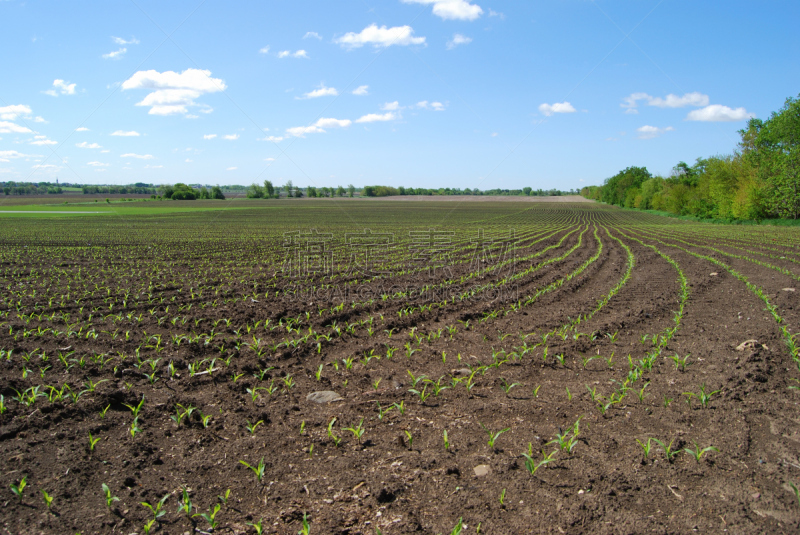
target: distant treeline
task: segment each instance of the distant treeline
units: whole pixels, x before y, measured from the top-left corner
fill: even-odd
[[[589,186],[580,191],[584,197],[628,208],[649,209],[702,218],[730,220],[797,219],[800,214],[800,100],[789,98],[781,109],[765,120],[753,118],[740,132],[741,140],[734,154],[700,158],[691,166],[683,162],[677,163],[669,177],[654,176],[644,167],[630,167],[607,179],[603,186]]]
[[[527,187],[520,189],[498,189],[484,190],[465,188],[466,189],[454,188],[440,188],[436,189],[395,187],[385,186],[365,186],[362,192],[362,196],[369,197],[380,197],[402,195],[421,195],[425,196],[436,195],[446,196],[453,195],[475,195],[528,196],[557,196],[573,194],[579,193],[573,190],[567,191],[563,191],[555,189],[547,190],[538,189],[534,191],[531,187]]]

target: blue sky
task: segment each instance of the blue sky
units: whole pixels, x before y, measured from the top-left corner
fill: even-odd
[[[197,1],[123,1],[73,2],[0,0],[0,46],[4,52],[0,85],[0,180],[125,184],[134,182],[163,183],[247,184],[264,181],[320,186],[384,184],[397,186],[481,188],[575,188],[598,183],[629,165],[647,166],[654,173],[667,173],[678,161],[733,152],[747,117],[765,118],[800,91],[800,4],[793,1],[702,2],[675,0],[598,0],[504,1],[497,0]]]

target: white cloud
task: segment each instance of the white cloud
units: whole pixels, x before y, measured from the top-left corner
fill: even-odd
[[[194,161],[192,160],[187,158],[186,160],[185,158],[185,162],[187,163],[191,163]]]
[[[652,139],[657,137],[668,131],[672,131],[675,129],[672,127],[660,128],[652,126],[646,125],[637,129],[639,139]]]
[[[224,91],[227,87],[222,79],[211,78],[211,71],[189,68],[179,74],[173,71],[166,71],[162,73],[154,70],[142,71],[137,72],[122,84],[122,90],[135,89],[146,89],[155,90],[135,105],[150,107],[149,114],[158,115],[186,114],[189,106],[201,106],[194,101],[205,93]],[[210,112],[209,106],[200,112]]]
[[[415,106],[422,109],[432,109],[435,111],[444,111],[445,107],[441,102],[436,101],[432,102],[424,101],[419,101]]]
[[[29,133],[32,131],[28,128],[9,121],[0,121],[0,133],[4,134],[9,133]]]
[[[32,165],[32,169],[50,171],[56,170],[60,170],[62,166],[58,166],[53,164],[37,164],[33,166]]]
[[[137,132],[135,131],[126,131],[118,130],[109,135],[112,135],[110,136],[131,137],[138,137],[141,135]]]
[[[75,130],[76,132],[80,132],[89,131],[89,129],[85,127],[80,127]]]
[[[333,118],[321,118],[312,125],[303,127],[293,127],[287,129],[287,134],[296,137],[303,137],[307,134],[318,133],[324,133],[326,132],[325,128],[346,127],[351,125],[352,121],[345,119],[346,120],[341,120]]]
[[[361,85],[352,91],[352,95],[363,96],[368,95],[369,86],[367,85]]]
[[[163,168],[163,165],[149,165],[149,164],[144,167],[146,169],[158,169]]]
[[[122,45],[139,44],[140,42],[139,40],[135,38],[135,37],[130,40],[126,40],[118,37],[113,37],[112,35],[112,39],[115,44]]]
[[[269,157],[270,158],[265,158],[264,161],[270,161],[268,162],[275,161],[275,158]]]
[[[209,134],[207,135],[203,135],[203,139],[208,140],[213,139],[217,137],[217,134]]]
[[[60,94],[65,95],[71,95],[75,94],[76,83],[71,84],[61,79],[55,79],[53,83],[53,89],[50,89],[43,92],[45,94],[56,97]]]
[[[95,149],[102,148],[99,144],[95,143],[90,143],[83,141],[85,142],[77,143],[75,147],[91,149]]]
[[[20,153],[15,150],[6,150],[4,151],[0,151],[0,158],[4,161],[8,161],[11,159],[20,158],[24,158],[37,157],[40,155],[31,155]]]
[[[46,139],[46,136],[36,136],[36,138],[40,138],[33,141],[32,140],[29,144],[38,146],[51,145],[56,145],[59,143],[53,140]]]
[[[132,158],[148,160],[152,159],[155,157],[153,155],[147,154],[141,155],[133,153],[125,153],[127,154],[123,154],[119,157],[124,158]]]
[[[384,114],[375,114],[373,113],[365,115],[361,117],[354,122],[358,123],[366,123],[386,121],[390,121],[396,119],[396,114],[392,112],[388,112]]]
[[[39,123],[48,123],[48,121],[44,119],[44,118],[40,116],[36,116],[33,120],[34,122]]]
[[[448,41],[446,45],[447,49],[451,50],[455,48],[460,45],[468,44],[472,42],[472,38],[464,36],[464,35],[456,33],[450,41]]]
[[[0,119],[9,121],[13,121],[17,119],[20,115],[29,115],[33,112],[30,107],[26,105],[8,105],[10,106],[0,107]]]
[[[338,96],[338,92],[335,88],[331,87],[326,87],[323,83],[319,89],[314,90],[304,94],[303,97],[295,97],[299,99],[303,98],[308,99],[313,98],[317,98],[325,96]]]
[[[499,134],[496,132],[492,132],[491,135],[491,137],[497,137]],[[491,12],[490,15],[491,17]]]
[[[741,121],[755,117],[755,114],[746,111],[744,107],[733,109],[727,106],[721,105],[710,105],[700,109],[691,111],[687,116],[685,120],[694,121],[717,122],[724,122]]]
[[[123,55],[127,52],[127,48],[123,47],[115,51],[109,53],[101,55],[103,59],[121,59]]]
[[[229,135],[225,135],[224,134],[223,139],[228,140],[236,140],[240,138],[239,134],[233,134]]]
[[[709,101],[709,96],[698,92],[687,93],[682,96],[670,94],[663,98],[659,97],[654,97],[646,93],[638,92],[630,95],[624,98],[620,106],[627,109],[625,113],[632,114],[637,114],[638,101],[646,101],[647,105],[663,108],[677,108],[689,106],[699,107],[708,105]]]
[[[87,162],[87,165],[94,167],[106,167],[111,165],[108,163],[104,163],[97,161],[90,161],[92,162]]]
[[[266,137],[259,140],[261,140],[265,141],[278,142],[282,141],[285,138],[282,136],[268,136]]]
[[[385,111],[390,111],[399,110],[400,106],[398,101],[393,101],[395,102],[387,102],[380,108]]]
[[[235,170],[239,169],[237,168],[239,167],[228,167],[226,170],[230,171]]]
[[[269,53],[270,49],[270,45],[269,47],[268,45],[263,47],[259,50],[259,53],[264,54],[265,54]]]
[[[293,53],[287,50],[286,51],[282,51],[277,54],[277,57],[281,59],[286,57],[303,58],[308,59],[309,57],[305,50],[300,49]]]
[[[401,0],[405,3],[413,3],[427,5],[433,4],[433,14],[434,14],[445,20],[467,20],[471,21],[480,17],[483,13],[482,9],[479,5],[470,4],[468,0]]]
[[[110,150],[108,149],[104,149],[99,152],[101,153],[110,153]]]
[[[351,32],[347,33],[341,37],[334,40],[337,43],[347,48],[359,48],[367,44],[371,44],[376,48],[394,45],[408,46],[409,45],[420,45],[425,44],[426,37],[413,37],[414,30],[409,26],[404,26],[389,28],[382,26],[380,28],[375,24],[371,24],[359,33]]]
[[[504,13],[495,11],[494,10],[490,8],[488,13],[490,17],[498,17],[502,20],[506,19]]]
[[[577,111],[570,103],[565,101],[566,102],[560,103],[549,104],[545,103],[541,104],[538,109],[542,114],[546,116],[550,116],[556,113],[573,113]]]
[[[320,40],[322,40],[322,36],[316,32],[308,31],[303,37],[303,39],[310,38],[314,38]]]

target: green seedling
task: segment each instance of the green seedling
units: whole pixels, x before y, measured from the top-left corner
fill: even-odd
[[[538,398],[539,392],[540,389],[542,385],[537,385],[532,391],[533,396]]]
[[[686,370],[686,366],[693,364],[688,361],[690,354],[688,354],[684,357],[680,357],[680,356],[676,354],[668,358],[674,362],[676,369],[682,372]]]
[[[132,437],[135,437],[140,431],[141,433],[141,429],[138,425],[138,417],[139,416],[135,417],[131,424],[129,431]]]
[[[721,390],[711,391],[713,392],[706,393],[706,387],[705,383],[702,383],[699,393],[688,392],[684,392],[683,395],[687,396],[687,403],[691,404],[690,403],[693,397],[697,397],[701,404],[702,408],[707,408],[713,395],[715,395],[721,392]]]
[[[409,392],[413,394],[418,396],[420,400],[420,403],[425,403],[426,399],[431,396],[431,392],[427,392],[427,385],[423,388],[422,392],[415,389],[409,389]]]
[[[412,434],[408,431],[406,429],[405,433],[408,441],[409,449],[410,450],[414,449],[413,448],[413,438]]]
[[[136,418],[137,418],[145,400],[145,398],[143,394],[142,398],[137,406],[133,406],[126,404],[122,404],[127,407],[131,410],[131,411],[135,419]]]
[[[240,463],[253,471],[257,478],[258,482],[262,482],[265,472],[265,467],[266,467],[263,456],[256,467],[255,467],[242,460],[239,461]]]
[[[191,518],[193,507],[192,502],[186,487],[182,487],[182,494],[179,503],[179,507],[177,511],[179,513],[183,512],[187,518]]]
[[[102,485],[102,489],[106,503],[108,509],[110,509],[113,503],[121,500],[117,497],[112,495],[111,491],[107,484],[103,483]]]
[[[379,388],[379,386],[382,380],[382,378],[378,378],[377,380],[372,383],[373,389],[377,392]]]
[[[505,488],[501,491],[500,495],[499,500],[501,506],[504,507],[504,502],[506,493],[506,489]]]
[[[315,373],[315,377],[318,382],[321,381],[322,376],[323,364],[320,364]]]
[[[43,498],[48,509],[50,509],[52,505],[53,499],[53,497],[48,494],[44,489],[40,489],[41,494],[42,492]]]
[[[566,392],[568,399],[568,401],[572,401],[573,396],[568,387],[565,387]]]
[[[153,517],[152,521],[155,521],[167,512],[163,510],[163,506],[170,496],[169,492],[163,496],[160,501],[153,505],[147,502],[140,502],[140,506],[141,505],[149,509]]]
[[[258,427],[260,425],[264,423],[263,420],[260,420],[254,424],[251,424],[248,419],[246,422],[246,427],[250,434],[253,435]]]
[[[645,390],[649,385],[651,383],[647,382],[649,383],[645,383],[643,387],[638,391],[637,392],[637,396],[640,402],[643,402],[645,397],[649,394],[645,394]]]
[[[559,363],[560,364],[565,367],[566,366],[565,361],[565,355],[562,353],[555,356],[556,359]]]
[[[355,438],[361,443],[361,438],[366,430],[363,427],[363,417],[358,426],[355,427],[343,428],[343,430],[352,432]]]
[[[714,451],[719,452],[720,450],[713,446],[709,446],[701,449],[697,443],[694,440],[693,442],[695,449],[684,448],[684,451],[691,455],[695,460],[699,463],[703,455],[708,452]]]
[[[500,435],[510,430],[510,428],[506,428],[501,430],[496,433],[494,433],[487,428],[480,422],[479,423],[480,425],[487,434],[489,438],[488,441],[488,446],[493,449],[494,449],[496,442]]]
[[[307,513],[304,513],[302,521],[302,527],[300,531],[298,531],[298,535],[310,535],[310,524],[308,520],[308,516]]]
[[[110,408],[110,404],[100,411],[100,415],[101,419],[104,419],[109,408]]]
[[[399,403],[394,403],[393,406],[397,409],[401,416],[404,415],[405,411],[404,401],[402,401],[398,404]]]
[[[304,432],[306,423],[304,419],[301,423],[300,430],[300,431],[301,436]]]
[[[378,414],[378,418],[381,422],[386,413],[387,413],[395,407],[394,405],[390,406],[385,409],[381,408],[380,402],[376,402],[377,404]]]
[[[461,535],[463,528],[463,522],[462,518],[459,518],[456,525],[455,526],[451,532],[450,535]]]
[[[196,517],[198,516],[204,519],[209,525],[210,530],[214,530],[218,526],[218,522],[215,517],[220,510],[222,506],[217,502],[212,509],[210,507],[209,512],[205,513],[195,514],[191,517]]]
[[[450,445],[449,439],[448,438],[448,434],[447,430],[443,430],[443,435],[444,447],[445,451],[449,451]]]
[[[789,484],[798,502],[799,505],[800,503],[800,490],[794,483],[790,482],[789,482]]]
[[[646,442],[647,443],[644,443],[638,439],[635,440],[639,444],[643,451],[644,457],[645,459],[649,458],[650,453],[652,448],[652,440],[654,439],[648,438]]]
[[[12,491],[17,498],[22,502],[24,490],[27,484],[27,476],[23,476],[17,484],[11,484],[10,486]]]
[[[675,457],[682,451],[681,449],[673,450],[672,447],[674,440],[670,441],[669,444],[664,444],[666,443],[657,439],[653,439],[662,449],[668,462],[672,463]]]
[[[333,426],[337,419],[334,417],[329,423],[327,429],[327,433],[328,435],[334,443],[334,444],[337,448],[341,442],[341,438],[336,436],[333,432]]]
[[[673,398],[668,398],[665,394],[663,401],[663,405],[665,408],[669,407],[670,404],[673,400]]]
[[[510,384],[503,378],[501,378],[502,386],[503,389],[507,396],[508,395],[509,395],[510,390],[515,387],[517,386],[521,386],[521,384],[520,383],[516,383]]]
[[[253,527],[256,533],[256,535],[262,535],[263,533],[263,520],[261,517],[258,522],[254,523],[248,523],[246,524],[252,527]]]
[[[219,495],[218,498],[220,502],[227,505],[231,493],[231,489],[227,489],[224,495]]]
[[[90,431],[88,435],[89,437],[89,445],[90,451],[94,451],[96,445],[101,439],[101,437],[95,438],[92,435]]]
[[[529,443],[528,453],[521,454],[525,457],[525,466],[531,475],[534,475],[539,468],[548,464],[555,461],[554,457],[556,452],[556,451],[551,452],[548,456],[542,449],[543,460],[537,463],[536,464],[532,456],[532,445],[533,444]]]
[[[205,414],[201,411],[199,411],[201,424],[203,425],[204,429],[207,429],[210,421],[211,419],[211,414],[207,415]]]
[[[145,535],[149,535],[152,529],[156,522],[154,519],[150,519],[148,522],[143,525],[143,530]]]

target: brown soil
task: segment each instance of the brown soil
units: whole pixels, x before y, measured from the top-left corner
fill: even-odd
[[[427,303],[396,298],[319,314],[342,301],[318,296],[306,301],[273,294],[290,283],[249,259],[280,249],[280,235],[270,236],[263,251],[237,234],[258,214],[223,213],[212,228],[231,237],[215,241],[210,271],[200,271],[210,243],[196,237],[176,246],[174,231],[201,223],[196,214],[154,218],[122,241],[104,226],[87,249],[73,233],[96,220],[62,222],[38,243],[32,240],[48,222],[19,219],[12,235],[0,237],[0,283],[20,295],[0,306],[0,348],[14,352],[0,362],[0,390],[8,410],[0,417],[2,533],[140,533],[152,515],[142,504],[170,495],[153,533],[208,532],[209,522],[177,512],[183,487],[188,490],[197,513],[207,513],[230,488],[230,499],[221,505],[216,533],[256,533],[248,524],[263,519],[264,533],[296,534],[306,513],[313,534],[450,533],[460,517],[467,533],[501,534],[532,533],[794,533],[800,528],[800,506],[789,483],[800,484],[800,439],[798,371],[763,300],[730,272],[688,252],[714,256],[761,287],[793,333],[800,317],[797,286],[798,234],[790,229],[731,230],[579,205],[556,205],[532,214],[524,207],[491,206],[532,232],[548,219],[569,221],[564,230],[517,253],[519,258],[555,245],[572,229],[562,245],[517,266],[516,271],[563,256],[587,227],[577,251],[517,280],[515,296],[491,301],[461,301],[404,316],[403,309]],[[674,327],[681,291],[676,268],[633,237],[656,247],[682,268],[690,293],[680,325],[653,364],[620,401],[601,414],[590,390],[608,400],[635,363],[655,347],[640,339]],[[98,386],[74,401],[39,398],[29,407],[13,399],[19,390],[67,383],[76,394],[90,381]],[[631,249],[636,261],[630,277],[609,302],[565,337],[539,337],[595,310],[599,301],[625,277],[628,253],[605,229]],[[313,332],[330,333],[333,320],[342,328],[343,336],[265,350],[260,358],[250,346],[254,334],[269,346]],[[578,269],[599,251],[594,231],[603,244],[599,257],[579,274],[517,311],[510,306]],[[653,437],[678,449],[715,446],[697,462],[685,450],[670,461],[655,441],[648,457],[639,446]],[[581,419],[571,452],[550,442]],[[435,389],[434,383],[411,382],[422,374],[448,388],[421,401],[411,390]],[[554,460],[531,475],[524,464],[529,445],[536,463],[555,450]],[[189,376],[188,364],[216,357],[214,373]],[[222,320],[213,343],[170,339],[211,332],[212,320]],[[320,405],[306,399],[311,392],[335,390],[344,399]],[[494,352],[503,363],[474,375],[474,388],[468,390],[465,368],[492,364]],[[271,326],[294,316],[302,320],[297,331],[253,325],[269,318]],[[458,264],[446,278],[441,270],[431,284],[469,274],[469,264]],[[198,408],[178,425],[171,419],[178,405]],[[148,382],[149,364],[135,365],[137,347],[142,360],[155,359],[156,383]],[[787,269],[789,273],[709,250],[706,246]],[[131,436],[132,410],[144,396],[137,435]],[[21,501],[8,488],[24,475],[28,483]],[[73,352],[69,358],[87,357],[66,371],[57,354]],[[714,394],[705,409],[695,395],[703,385]],[[240,461],[255,465],[266,463],[262,481]],[[101,488],[105,482],[118,500],[107,507]],[[691,355],[683,372],[667,357]],[[507,429],[490,448],[484,426],[495,433]],[[409,213],[406,225],[423,225],[421,213]],[[412,336],[441,332],[440,338],[416,342]],[[248,390],[275,385],[274,395],[260,389],[254,402]],[[150,266],[154,275],[120,279]],[[362,421],[365,432],[359,441],[350,430]],[[376,279],[361,286],[378,290],[387,284]],[[40,488],[54,498],[50,511],[44,504]],[[196,297],[198,278],[212,288]],[[510,310],[482,323],[484,312]],[[486,274],[477,283],[498,282],[500,275]],[[85,326],[80,336],[68,334],[80,320]],[[338,447],[326,431],[333,418]],[[318,286],[331,280],[315,276],[306,285]],[[403,403],[404,413],[395,407],[379,418],[379,410]],[[411,275],[398,275],[392,282],[420,280]],[[90,452],[89,433],[101,439]],[[70,313],[68,321],[43,315]],[[741,351],[736,347],[750,339],[758,341]],[[252,434],[245,426],[262,421]],[[365,322],[348,333],[347,324]],[[380,357],[363,362],[371,350]],[[212,416],[206,429],[200,415]],[[69,291],[69,303],[56,304]],[[253,280],[261,283],[253,299]],[[160,347],[150,336],[162,334]],[[343,361],[355,356],[350,370]],[[178,372],[170,379],[169,362]]]

